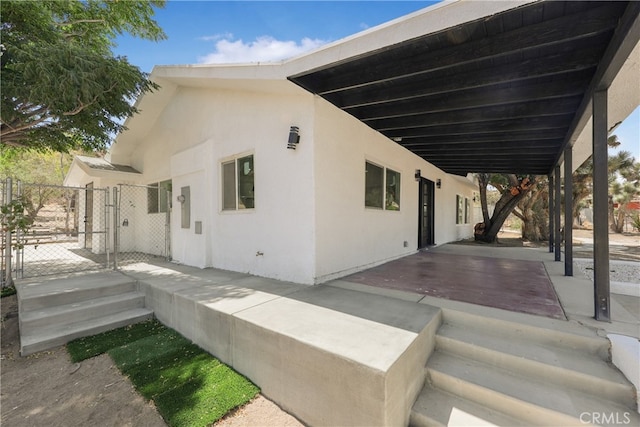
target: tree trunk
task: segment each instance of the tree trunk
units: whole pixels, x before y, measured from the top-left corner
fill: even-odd
[[[507,180],[511,188],[503,192],[494,209],[493,215],[489,219],[487,210],[485,213],[486,199],[486,189],[489,182],[489,174],[478,174],[479,187],[483,209],[484,222],[476,225],[474,232],[474,237],[476,241],[481,241],[491,243],[496,241],[497,235],[508,216],[512,213],[518,204],[529,192],[536,182],[527,178],[520,182],[515,175],[506,175]]]

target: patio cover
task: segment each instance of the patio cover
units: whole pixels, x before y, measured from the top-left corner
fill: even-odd
[[[431,13],[434,26],[438,27],[438,20],[455,23],[435,30],[430,27],[414,28],[411,16],[404,21],[394,21],[387,27],[351,40],[356,55],[345,57],[348,41],[314,54],[326,61],[291,75],[289,79],[309,91],[320,96],[446,172],[461,175],[476,172],[548,175],[562,162],[564,149],[573,145],[591,118],[591,99],[594,91],[608,88],[629,57],[637,55],[640,2],[539,1],[496,4],[489,2],[447,2],[417,13],[416,21]],[[626,84],[627,95],[633,98],[631,102],[623,102],[622,121],[637,105],[638,74],[633,72]],[[574,170],[590,153],[590,147],[584,155],[574,157]],[[403,25],[409,28],[412,38],[393,37],[403,31]],[[373,38],[376,49],[356,52]],[[387,46],[379,40],[388,36]]]

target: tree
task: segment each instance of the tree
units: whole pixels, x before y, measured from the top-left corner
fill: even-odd
[[[165,0],[149,0],[105,1],[89,0],[13,1],[2,1],[0,33],[2,39],[1,82],[0,145],[42,150],[66,151],[81,147],[90,151],[104,149],[113,135],[124,129],[122,121],[138,111],[132,103],[140,94],[158,88],[139,68],[129,63],[125,57],[113,56],[114,37],[126,33],[138,37],[155,41],[165,38],[164,33],[152,18],[155,7],[162,7]]]
[[[498,233],[504,222],[514,209],[531,190],[536,184],[536,178],[532,176],[518,176],[514,174],[489,174],[483,173],[477,175],[479,184],[479,189],[484,222],[477,224],[474,231],[475,240],[482,241],[490,243],[495,242]],[[500,190],[501,196],[496,204],[492,215],[489,217],[487,202],[487,188],[490,184]]]
[[[522,220],[522,239],[529,241],[540,241],[548,239],[549,235],[548,211],[549,207],[548,202],[549,189],[547,177],[537,177],[536,184],[527,192],[514,209],[513,214]]]
[[[622,151],[613,156],[609,156],[609,175],[610,179],[609,190],[609,217],[611,230],[617,233],[622,233],[624,229],[626,217],[630,214],[628,207],[629,203],[640,194],[640,163],[636,162],[630,152]]]
[[[66,233],[70,234],[70,208],[74,201],[75,195],[74,191],[53,187],[61,186],[73,159],[73,154],[86,154],[81,152],[63,153],[27,151],[13,147],[0,146],[0,177],[10,177],[23,182],[36,185],[26,185],[22,186],[21,202],[25,209],[27,218],[33,222],[42,208],[47,204],[54,202],[59,203],[67,207],[66,212]]]
[[[608,157],[609,209],[609,217],[611,230],[615,232],[622,232],[624,227],[625,219],[629,212],[627,208],[628,203],[640,194],[640,164],[626,151],[622,151],[612,156]],[[591,195],[592,189],[593,161],[591,155],[573,174],[573,217],[576,221],[579,216],[579,211],[583,206],[582,201]],[[607,144],[610,149],[616,148],[621,144],[616,134],[608,137]]]

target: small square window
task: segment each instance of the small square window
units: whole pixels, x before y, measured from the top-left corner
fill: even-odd
[[[172,184],[171,179],[157,183],[152,183],[147,186],[147,209],[149,214],[156,213],[166,213],[170,207],[170,200],[168,196],[171,192],[172,188]]]
[[[365,207],[375,208],[387,210],[400,210],[401,174],[393,170],[379,166],[369,162],[365,162]]]

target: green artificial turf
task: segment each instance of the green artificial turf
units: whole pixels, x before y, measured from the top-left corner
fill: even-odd
[[[213,423],[235,408],[251,400],[259,392],[259,388],[245,378],[204,351],[179,334],[154,320],[82,339],[69,343],[67,347],[74,361],[82,360],[104,352],[108,353],[123,374],[127,375],[139,392],[147,399],[154,401],[159,411],[170,427],[203,427]]]
[[[155,320],[150,320],[142,322],[81,339],[75,340],[67,344],[67,349],[70,355],[71,359],[74,363],[102,354],[113,348],[118,347],[133,342],[150,335],[158,334],[166,329],[163,325]]]

